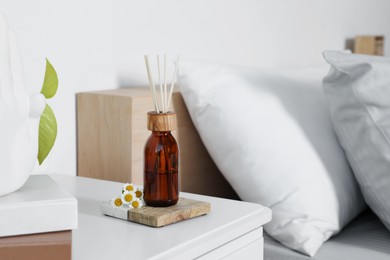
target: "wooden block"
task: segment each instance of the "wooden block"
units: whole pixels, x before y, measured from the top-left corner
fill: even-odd
[[[153,110],[153,103],[147,89],[118,89],[104,91],[81,93],[76,94],[77,100],[77,172],[79,176],[88,177],[123,182],[133,182],[141,185],[143,181],[143,152],[145,143],[150,133],[146,127],[147,111]]]
[[[180,198],[177,204],[173,206],[167,207],[151,207],[145,206],[139,209],[127,209],[123,207],[117,208],[113,207],[110,202],[103,203],[101,206],[101,212],[106,215],[142,224],[155,227],[160,227],[171,224],[181,221],[199,216],[204,215],[210,212],[210,203],[184,198]]]
[[[77,93],[77,174],[81,176],[121,182],[131,182],[143,185],[143,152],[145,143],[150,133],[147,129],[147,112],[153,110],[154,106],[149,88],[127,88],[93,92]],[[237,195],[232,188],[221,174],[205,148],[193,124],[181,94],[177,92],[172,95],[172,102],[170,110],[176,112],[177,129],[172,132],[179,145],[180,153],[180,186],[182,191],[227,198],[238,199]]]
[[[371,55],[376,55],[383,56],[384,54],[384,36],[356,36],[355,38],[354,49],[354,53],[364,54]]]
[[[0,259],[18,259],[41,260],[50,260],[54,259],[59,260],[71,260],[72,244],[72,231],[62,231],[60,232],[56,232],[26,235],[0,238]]]

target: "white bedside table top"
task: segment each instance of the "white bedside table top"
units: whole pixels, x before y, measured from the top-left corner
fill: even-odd
[[[182,192],[180,196],[208,202],[211,202],[211,212],[207,215],[159,228],[155,228],[105,216],[100,213],[100,204],[120,194],[123,183],[121,183],[64,175],[50,175],[61,186],[76,197],[78,201],[79,223],[79,228],[73,231],[73,239],[72,250],[73,260],[94,259],[94,260],[107,259],[190,259],[208,252],[267,223],[271,218],[271,210],[258,204],[223,199],[186,193]]]

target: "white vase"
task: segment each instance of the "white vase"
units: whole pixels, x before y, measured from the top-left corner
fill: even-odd
[[[17,47],[15,34],[8,27],[4,17],[0,14],[0,196],[10,193],[20,188],[26,181],[30,175],[37,160],[38,148],[38,138],[39,118],[45,106],[45,100],[42,94],[29,95],[26,90]]]

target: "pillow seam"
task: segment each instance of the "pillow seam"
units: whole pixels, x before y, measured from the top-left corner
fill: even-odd
[[[374,126],[380,133],[381,135],[384,139],[388,145],[390,145],[390,141],[382,130],[381,127],[379,127],[376,121],[365,104],[362,100],[362,99],[359,94],[353,86],[352,89],[352,90],[359,103],[367,113],[370,119],[370,120]],[[375,147],[376,148],[377,148],[376,144]],[[380,152],[379,150],[378,152]]]

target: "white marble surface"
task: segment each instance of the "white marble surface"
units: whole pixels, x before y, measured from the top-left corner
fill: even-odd
[[[92,259],[96,260],[113,258],[118,259],[191,259],[202,255],[239,237],[259,228],[271,219],[271,210],[260,205],[185,193],[181,193],[180,196],[211,202],[211,212],[207,215],[160,228],[154,228],[102,215],[100,211],[100,203],[109,200],[121,192],[122,184],[114,182],[64,175],[51,175],[57,182],[77,198],[79,205],[79,228],[73,231],[73,260]]]

